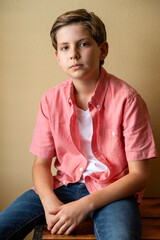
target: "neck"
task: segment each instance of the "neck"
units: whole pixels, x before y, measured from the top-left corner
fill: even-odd
[[[83,94],[92,94],[94,91],[99,77],[100,73],[99,69],[94,71],[93,72],[90,76],[87,76],[83,79],[74,79],[72,78],[73,83],[75,90],[76,93]]]
[[[87,110],[88,108],[88,103],[90,100],[94,92],[98,79],[98,77],[96,78],[91,81],[86,81],[78,80],[74,81],[73,79],[74,89],[74,93],[76,104],[78,107],[84,110]]]
[[[73,81],[75,92],[75,94],[79,94],[88,95],[93,94],[94,91],[96,86],[97,81],[93,82],[79,82],[81,81],[74,83]]]

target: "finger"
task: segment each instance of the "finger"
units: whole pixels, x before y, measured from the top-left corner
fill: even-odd
[[[64,235],[68,235],[72,233],[76,226],[75,225],[71,225],[68,229],[67,228],[65,232],[63,232]]]
[[[51,230],[51,233],[54,234],[58,234],[58,231],[59,232],[62,227],[63,230],[62,226],[67,224],[61,220],[59,220],[53,227]],[[59,234],[63,234],[61,233],[59,233]]]
[[[60,235],[64,234],[67,230],[69,227],[70,229],[70,225],[68,223],[64,223],[66,224],[63,224],[59,230],[58,230],[56,234]]]
[[[74,222],[73,222],[70,220],[66,221],[65,219],[60,219],[55,225],[52,229],[51,232],[53,234],[64,234],[64,232],[66,232],[69,227],[70,229],[71,225],[75,225]]]
[[[47,229],[50,230],[52,229],[59,220],[60,219],[56,216],[51,218],[53,219],[51,220],[47,223]]]

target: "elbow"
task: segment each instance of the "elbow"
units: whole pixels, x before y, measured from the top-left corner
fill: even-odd
[[[137,183],[139,190],[140,191],[146,189],[148,187],[150,176],[149,172],[144,173],[146,174],[136,175],[135,178],[137,179]]]
[[[143,188],[147,188],[150,180],[150,172],[148,171],[145,175],[142,180],[142,184]]]

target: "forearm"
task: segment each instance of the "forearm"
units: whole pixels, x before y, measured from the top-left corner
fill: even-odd
[[[99,208],[109,204],[110,203],[114,201],[128,197],[143,189],[143,183],[142,185],[137,182],[136,184],[137,179],[135,175],[135,177],[129,174],[124,177],[111,184],[102,190],[99,191],[88,196],[89,207],[91,211],[92,211]],[[135,178],[135,182],[133,182],[134,180]]]
[[[149,178],[149,169],[148,164],[146,161],[146,166],[144,167],[142,172],[140,171],[130,171],[130,173],[101,190],[97,192],[87,196],[86,199],[82,199],[88,204],[90,211],[92,211],[99,208],[104,206],[114,201],[128,197],[132,195],[133,195],[139,191],[143,190],[146,186]]]
[[[39,195],[45,210],[49,211],[51,207],[55,205],[55,206],[59,205],[60,202],[56,196],[53,191],[53,178],[50,168],[51,170],[51,160],[47,160],[43,162],[40,158],[39,160],[37,156],[36,159],[33,165],[33,167],[32,172],[34,185]],[[47,165],[46,163],[47,161]]]

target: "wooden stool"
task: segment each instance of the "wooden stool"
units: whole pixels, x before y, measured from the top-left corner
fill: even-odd
[[[144,198],[141,204],[140,205],[140,210],[142,218],[142,235],[141,240],[152,240],[152,239],[156,240],[160,240],[160,198]],[[87,219],[86,221],[80,224],[72,235],[53,235],[47,230],[46,225],[38,226],[36,227],[34,231],[34,235],[32,240],[42,240],[40,239],[47,240],[49,239],[52,240],[56,239],[61,240],[65,239],[68,240],[72,240],[74,239],[81,240],[81,239],[86,240],[90,239],[91,240],[96,240],[93,229],[93,223],[89,220]]]

